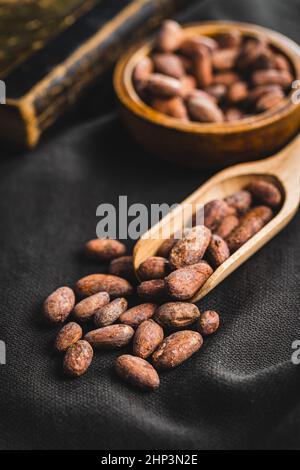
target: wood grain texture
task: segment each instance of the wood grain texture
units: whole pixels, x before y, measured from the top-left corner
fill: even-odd
[[[136,245],[134,251],[134,267],[136,271],[141,263],[150,256],[154,255],[163,241],[159,235],[170,225],[174,231],[181,228],[182,214],[185,205],[192,205],[196,210],[196,205],[202,205],[214,199],[222,199],[245,187],[250,181],[263,178],[274,183],[280,190],[284,199],[283,205],[275,217],[261,230],[218,268],[191,301],[196,302],[205,296],[270,240],[289,223],[298,210],[300,199],[300,135],[295,140],[279,153],[270,158],[256,162],[240,164],[218,173],[190,196],[179,206],[143,236]]]

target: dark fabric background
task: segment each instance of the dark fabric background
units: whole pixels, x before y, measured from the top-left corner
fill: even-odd
[[[41,319],[40,307],[44,298],[59,285],[73,285],[74,281],[84,275],[99,270],[99,266],[86,261],[80,253],[83,242],[95,236],[96,208],[101,202],[116,202],[118,195],[128,195],[129,202],[159,203],[180,201],[199,186],[209,175],[201,172],[178,169],[146,155],[125,133],[115,113],[108,86],[105,90],[106,100],[99,100],[93,95],[71,116],[48,134],[35,151],[14,157],[2,153],[0,165],[0,212],[1,216],[0,245],[0,339],[7,342],[7,366],[0,366],[0,448],[5,449],[263,449],[300,448],[300,370],[291,363],[292,342],[300,337],[299,319],[300,297],[299,283],[300,277],[299,246],[300,220],[298,215],[285,230],[199,304],[201,309],[214,308],[221,312],[222,327],[218,334],[207,340],[201,352],[179,368],[162,376],[160,389],[156,393],[143,394],[122,384],[114,375],[113,364],[117,353],[98,353],[87,374],[77,380],[66,380],[61,373],[61,360],[51,351],[56,329],[46,329]],[[300,14],[298,1],[260,0],[201,1],[180,19],[191,21],[214,18],[246,20],[274,28],[300,42],[299,24]]]

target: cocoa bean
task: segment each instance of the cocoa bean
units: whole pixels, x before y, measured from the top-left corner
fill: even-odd
[[[244,213],[248,211],[252,204],[252,197],[250,192],[248,191],[243,190],[234,193],[231,195],[225,198],[225,202],[231,207],[236,210],[239,215],[243,215]]]
[[[170,76],[179,79],[185,75],[185,70],[182,61],[177,55],[173,54],[154,54],[152,57],[155,69],[155,72]]]
[[[215,70],[222,71],[234,68],[237,58],[239,54],[239,49],[235,48],[230,48],[226,49],[216,50],[213,52],[212,59],[212,63]]]
[[[119,319],[120,315],[126,311],[128,304],[126,298],[118,298],[99,309],[96,313],[94,317],[94,322],[97,327],[102,327],[107,326],[112,324]]]
[[[67,350],[70,346],[80,340],[82,336],[82,329],[77,323],[73,322],[70,322],[64,326],[59,332],[56,338],[55,344],[55,348],[58,352],[62,352]]]
[[[180,46],[183,36],[183,31],[180,25],[176,22],[172,20],[165,20],[163,23],[158,35],[157,42],[157,46],[161,51],[166,52],[172,52],[176,50]]]
[[[207,258],[211,266],[216,269],[226,261],[230,256],[230,252],[227,244],[225,240],[224,240],[219,236],[215,234],[212,237],[210,244],[207,250]]]
[[[190,96],[187,101],[187,108],[190,115],[195,121],[211,123],[220,123],[224,121],[224,115],[221,109],[214,103],[213,103],[211,99],[203,99],[203,97],[195,96]]]
[[[133,294],[133,289],[131,285],[128,281],[117,276],[112,275],[108,274],[91,274],[80,279],[76,284],[76,289],[77,293],[83,297],[90,296],[96,293],[105,291],[109,294],[111,298],[122,297],[127,297]]]
[[[131,256],[122,256],[111,261],[111,262],[109,266],[109,273],[118,277],[124,278],[130,282],[135,282],[136,278],[133,265],[133,257]]]
[[[157,98],[153,99],[152,103],[152,107],[156,110],[168,116],[176,118],[184,121],[188,121],[189,119],[186,107],[181,97],[174,97],[167,99],[161,99]]]
[[[260,179],[262,180],[255,180],[250,183],[246,188],[258,202],[269,206],[273,208],[277,208],[282,202],[282,196],[280,191],[275,185],[270,182]]]
[[[195,227],[189,231],[187,235],[177,242],[172,249],[170,253],[169,259],[171,266],[178,269],[179,268],[195,264],[202,259],[207,248],[210,242],[211,236],[211,231],[206,227],[200,225]]]
[[[100,309],[105,305],[109,303],[110,297],[107,292],[99,292],[84,299],[75,306],[74,311],[74,315],[77,320],[83,321],[87,321],[91,319],[96,313]]]
[[[119,324],[110,325],[91,331],[85,335],[84,339],[89,343],[96,349],[114,349],[123,347],[127,345],[131,340],[134,334],[133,328],[128,325]]]
[[[201,314],[200,320],[199,318],[197,325],[199,330],[199,331],[203,336],[207,336],[212,334],[216,332],[218,330],[220,322],[219,315],[216,311],[206,311]]]
[[[148,362],[141,358],[129,355],[121,355],[116,361],[115,368],[116,372],[121,379],[143,390],[154,390],[158,388],[160,383],[158,375],[156,371]]]
[[[138,83],[144,82],[147,80],[152,73],[154,69],[153,62],[150,57],[144,57],[136,64],[133,75],[134,82],[140,84]]]
[[[139,325],[136,331],[133,342],[133,354],[144,359],[148,358],[156,349],[160,344],[163,340],[164,336],[163,330],[160,325],[151,319],[143,322]]]
[[[90,365],[93,358],[93,349],[87,341],[83,340],[79,340],[78,342],[70,346],[66,352],[63,365],[65,373],[70,376],[75,377],[80,376],[86,372]]]
[[[270,85],[274,84],[275,85],[279,85],[285,89],[291,86],[293,79],[291,73],[285,70],[269,69],[271,70],[259,70],[253,73],[252,78],[252,82],[254,86]]]
[[[171,250],[177,241],[175,238],[172,238],[164,240],[157,251],[156,256],[159,256],[164,258],[168,258]]]
[[[138,326],[146,320],[150,319],[153,315],[158,305],[151,303],[143,303],[128,310],[121,314],[119,321],[124,324],[126,324],[134,328]]]
[[[224,239],[226,239],[230,234],[239,224],[239,218],[234,215],[229,215],[224,218],[218,227],[218,228],[215,233],[219,236]]]
[[[162,257],[153,256],[148,258],[143,262],[140,265],[138,269],[138,277],[143,281],[158,279],[162,279],[168,275],[171,271],[170,264],[168,260]]]
[[[101,261],[109,261],[114,258],[121,256],[126,252],[126,248],[124,244],[116,240],[106,239],[94,239],[87,242],[85,246],[86,253],[90,256],[98,259]]]
[[[145,300],[154,301],[160,301],[165,298],[165,287],[164,280],[160,279],[157,279],[153,280],[144,281],[138,286],[137,291],[138,295]]]
[[[234,208],[229,206],[226,201],[220,200],[214,200],[204,205],[204,225],[212,231],[216,230],[219,225],[222,221],[227,215],[234,215],[235,211]]]
[[[170,302],[160,306],[155,313],[154,318],[161,326],[172,329],[181,329],[188,326],[192,324],[200,317],[200,313],[198,307],[194,304],[183,302]]]
[[[75,304],[75,296],[73,290],[68,287],[61,287],[52,293],[44,302],[43,307],[43,311],[46,318],[48,322],[55,323],[61,323],[65,321],[73,309]]]
[[[227,244],[231,253],[233,253],[239,249],[242,246],[264,227],[268,221],[272,219],[273,215],[272,211],[269,207],[265,206],[260,206],[250,210],[246,215],[242,217],[242,218],[238,227],[232,231],[230,235],[227,238]]]
[[[197,292],[206,282],[212,274],[213,272],[212,268],[205,261],[201,261],[195,265],[182,268],[178,269],[165,278],[165,285],[166,293],[173,299],[182,301],[186,300],[190,300]]]
[[[194,74],[198,84],[199,88],[204,88],[210,86],[213,80],[213,68],[211,54],[204,46],[201,50],[200,48],[195,55],[194,62]]]
[[[150,75],[146,83],[146,88],[152,95],[162,97],[169,98],[167,97],[182,96],[182,84],[180,80],[161,74],[157,73]]]
[[[189,358],[200,349],[203,343],[202,337],[199,333],[192,331],[185,330],[174,333],[166,338],[158,349],[153,353],[152,358],[154,367],[161,370],[171,369],[181,364]]]

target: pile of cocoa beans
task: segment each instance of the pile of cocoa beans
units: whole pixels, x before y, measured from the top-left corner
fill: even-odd
[[[45,300],[43,308],[44,315],[49,323],[62,324],[72,315],[72,320],[63,326],[55,339],[55,349],[64,355],[63,366],[67,375],[77,377],[86,372],[92,362],[94,350],[117,349],[127,346],[132,342],[132,354],[120,355],[115,364],[116,372],[122,379],[144,390],[158,389],[160,381],[158,372],[178,366],[200,349],[203,343],[203,338],[216,332],[219,326],[219,314],[211,310],[201,313],[191,299],[205,283],[214,271],[245,243],[268,223],[282,204],[282,194],[274,184],[266,180],[255,179],[246,188],[222,200],[213,200],[203,207],[204,224],[194,226],[180,239],[173,238],[163,241],[156,255],[145,260],[139,267],[136,278],[133,266],[133,257],[126,255],[126,246],[119,241],[106,239],[94,239],[86,243],[85,250],[86,254],[100,261],[109,263],[108,274],[92,274],[78,280],[74,290],[69,287],[60,287]],[[129,306],[129,300],[136,291],[143,303]],[[83,336],[82,324],[88,327],[88,332]]]
[[[291,63],[285,55],[270,44],[265,36],[243,36],[238,29],[233,28],[228,32],[211,37],[198,35],[191,36],[174,20],[166,20],[160,29],[151,55],[143,58],[136,64],[133,75],[135,89],[142,100],[159,112],[182,121],[211,122],[217,123],[238,121],[269,110],[280,103],[289,94],[294,77]]]

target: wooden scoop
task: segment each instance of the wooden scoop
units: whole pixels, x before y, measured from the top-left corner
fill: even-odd
[[[195,302],[200,300],[271,239],[289,223],[296,213],[300,202],[300,135],[285,148],[270,158],[254,162],[236,165],[218,173],[208,181],[141,237],[134,249],[134,266],[136,273],[140,264],[149,257],[155,255],[163,240],[160,235],[165,230],[172,226],[172,233],[176,233],[182,223],[181,213],[186,205],[192,205],[195,213],[197,205],[203,205],[214,199],[222,199],[242,189],[253,180],[262,178],[275,184],[281,191],[283,195],[283,205],[275,217],[216,270],[206,283],[190,301]]]

